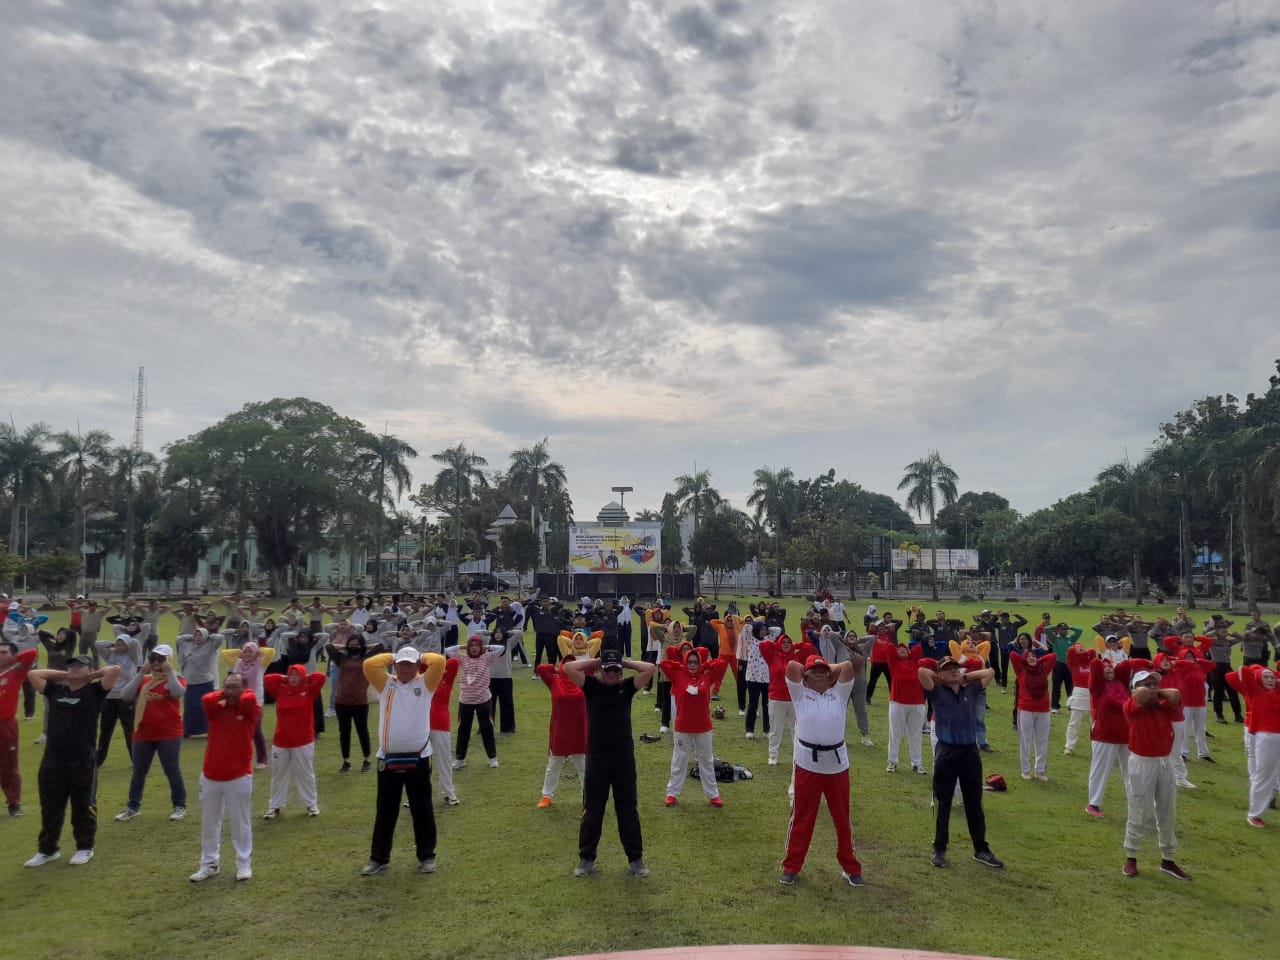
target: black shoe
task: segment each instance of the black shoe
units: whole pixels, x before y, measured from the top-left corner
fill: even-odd
[[[987,849],[973,855],[973,860],[991,868],[998,869],[1004,868],[1004,863],[1000,860],[988,849]]]
[[[371,762],[369,759],[365,759],[362,764],[360,772],[365,773],[369,772],[371,768]]]
[[[945,851],[937,850],[935,849],[932,854],[930,861],[933,866],[940,868],[944,868],[948,865],[945,855]]]
[[[981,752],[992,753],[993,751],[989,744],[981,744],[980,747]]]
[[[797,881],[797,875],[794,873],[783,871],[780,877],[780,883],[784,885],[794,885]]]
[[[1225,725],[1229,722],[1222,716],[1217,716],[1216,719],[1217,723]]]
[[[344,760],[342,764],[340,769],[340,773],[349,773],[351,769],[351,765],[349,761]]]
[[[1212,756],[1206,755],[1198,758],[1203,762],[1216,763]]]

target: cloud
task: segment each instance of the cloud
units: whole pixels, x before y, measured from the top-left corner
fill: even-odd
[[[386,423],[425,454],[464,438],[497,464],[510,449],[549,434],[587,514],[622,472],[648,506],[697,460],[725,491],[744,498],[753,468],[767,462],[810,476],[830,467],[872,489],[893,492],[903,464],[936,447],[958,467],[963,488],[999,490],[1029,510],[1086,485],[1101,466],[1149,445],[1157,424],[1205,393],[1259,391],[1279,350],[1280,181],[1277,177],[1280,23],[1263,3],[1215,7],[1090,2],[1076,5],[906,2],[873,10],[817,0],[781,7],[752,0],[560,0],[538,3],[349,6],[300,2],[152,4],[72,2],[16,8],[0,40],[0,308],[10,369],[3,395],[16,420],[104,426],[124,437],[132,424],[128,379],[144,364],[151,384],[150,439],[158,447],[254,400],[304,393],[375,425]]]

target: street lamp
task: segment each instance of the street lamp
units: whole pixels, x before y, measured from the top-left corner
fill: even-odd
[[[23,582],[23,591],[24,599],[28,591],[27,568],[27,561],[29,557],[29,504],[21,504],[18,506],[19,516],[19,521],[22,525],[23,533],[23,555],[24,559]]]
[[[620,494],[619,504],[621,507],[625,507],[625,493],[634,491],[634,487],[630,486],[612,486],[611,491]]]

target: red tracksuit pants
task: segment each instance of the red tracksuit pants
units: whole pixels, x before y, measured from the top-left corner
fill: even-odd
[[[837,841],[837,859],[844,871],[850,875],[861,874],[862,870],[855,853],[850,816],[850,785],[848,769],[836,774],[819,774],[795,766],[795,802],[786,840],[786,855],[782,868],[785,872],[799,873],[807,855],[821,799],[825,799],[833,820]]]

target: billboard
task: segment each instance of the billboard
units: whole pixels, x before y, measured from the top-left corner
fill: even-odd
[[[624,527],[596,525],[570,526],[569,533],[570,571],[575,574],[582,573],[660,573],[661,525],[630,524]]]
[[[965,571],[975,571],[979,569],[979,555],[977,549],[938,549],[936,552],[938,572]],[[896,549],[891,550],[892,566],[893,571],[904,571],[908,569],[925,570],[931,569],[932,553],[930,549],[922,547],[919,551]]]

